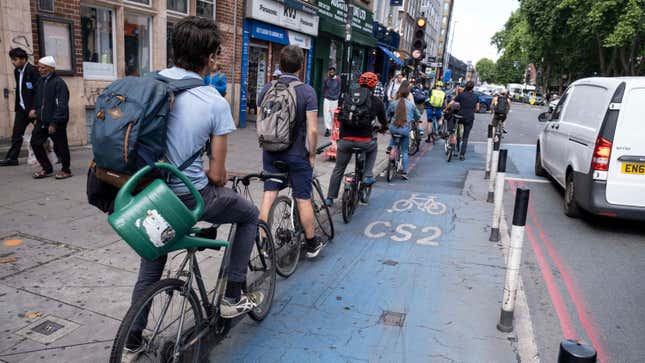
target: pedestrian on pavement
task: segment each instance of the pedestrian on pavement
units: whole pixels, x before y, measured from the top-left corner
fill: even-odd
[[[212,67],[210,72],[204,77],[205,84],[212,86],[219,92],[222,97],[226,97],[227,87],[227,80],[226,75],[221,72],[221,63],[214,63]]]
[[[297,46],[285,46],[280,53],[280,69],[282,73],[277,83],[289,85],[293,82],[301,83],[295,86],[296,100],[295,125],[292,133],[291,146],[281,151],[270,152],[264,149],[262,157],[263,161],[263,170],[272,173],[285,172],[277,169],[274,162],[286,163],[288,176],[292,189],[293,196],[298,204],[299,217],[305,233],[305,249],[307,258],[316,258],[327,242],[315,235],[314,222],[314,211],[311,201],[313,174],[317,144],[317,118],[318,104],[315,90],[310,86],[301,82],[297,75],[301,68],[304,60],[304,54],[301,48]],[[260,214],[260,219],[267,221],[270,208],[282,187],[281,183],[269,180],[264,183],[264,192]],[[260,107],[269,90],[275,89],[273,82],[266,84],[260,93],[257,101],[258,115],[264,115]],[[332,67],[330,67],[330,76],[328,80],[333,78]],[[324,90],[331,92],[331,87]],[[335,86],[331,81],[329,86]],[[327,94],[331,97],[335,94]]]
[[[340,124],[340,138],[337,145],[336,163],[330,178],[327,197],[325,203],[329,206],[333,205],[333,200],[338,197],[339,189],[345,170],[353,155],[353,147],[360,148],[366,153],[364,177],[362,181],[364,185],[372,185],[376,180],[373,175],[373,169],[377,154],[377,142],[373,135],[374,126],[373,121],[378,120],[378,128],[382,133],[387,129],[388,123],[382,98],[374,94],[375,88],[378,83],[378,76],[371,72],[365,72],[359,78],[359,86],[365,90],[364,95],[370,98],[369,102],[364,102],[363,107],[370,107],[364,114],[359,108],[362,106],[357,106],[356,115],[365,114],[365,120],[347,119],[347,114],[343,110],[339,116]],[[347,105],[340,108],[346,109]],[[353,95],[357,93],[352,90]]]
[[[406,80],[401,72],[396,73],[396,74],[394,79],[390,81],[388,86],[386,90],[386,94],[390,103],[397,99],[397,93],[402,84]]]
[[[18,158],[23,142],[23,137],[28,124],[33,121],[29,118],[29,114],[33,107],[33,103],[35,92],[40,76],[36,68],[28,62],[28,56],[25,50],[19,48],[15,48],[9,51],[9,56],[14,67],[14,75],[16,83],[15,111],[15,115],[11,141],[11,146],[6,155],[4,160],[0,160],[0,166],[14,166],[19,164]]]
[[[465,160],[465,156],[467,149],[469,135],[474,124],[475,117],[475,113],[479,111],[479,100],[477,95],[473,91],[475,82],[471,81],[466,82],[464,91],[460,92],[450,103],[451,108],[456,103],[460,103],[460,108],[458,112],[463,118],[464,129],[462,137],[462,142],[460,154],[460,160]]]
[[[335,72],[336,70],[334,66],[330,66],[328,72],[328,76],[323,83],[323,95],[324,99],[323,104],[323,116],[326,129],[325,133],[325,137],[329,137],[333,122],[333,113],[337,108],[341,90],[341,81]]]
[[[420,119],[421,115],[413,100],[410,100],[410,93],[409,84],[406,80],[401,86],[397,93],[398,97],[395,101],[390,103],[387,114],[395,116],[389,128],[391,135],[401,135],[400,141],[402,161],[402,171],[401,178],[408,181],[408,153],[410,138],[409,136],[412,122],[416,122]],[[387,151],[388,155],[395,144],[394,137],[392,136]]]
[[[503,133],[507,133],[506,128],[507,115],[510,111],[512,102],[510,98],[506,89],[502,89],[499,94],[494,97],[491,103],[491,113],[493,113],[493,127],[502,127]]]
[[[373,95],[381,100],[381,102],[385,102],[385,90],[383,85],[378,74],[376,74],[377,79],[377,83],[373,91]]]
[[[34,106],[29,115],[36,120],[30,143],[36,158],[43,169],[33,174],[34,179],[39,179],[51,176],[53,172],[53,166],[47,155],[44,145],[48,137],[53,141],[55,154],[59,158],[62,165],[61,171],[55,175],[56,179],[65,179],[72,176],[70,168],[70,154],[67,135],[67,126],[69,119],[69,111],[68,107],[69,93],[66,83],[55,71],[56,65],[55,59],[51,56],[45,56],[38,61],[38,68],[41,78],[36,90]]]

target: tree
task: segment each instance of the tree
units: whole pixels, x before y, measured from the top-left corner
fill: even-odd
[[[476,63],[475,67],[480,80],[484,82],[491,83],[495,82],[495,63],[490,59],[486,58],[482,58]]]

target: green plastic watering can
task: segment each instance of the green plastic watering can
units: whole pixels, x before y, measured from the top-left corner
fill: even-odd
[[[195,209],[189,210],[185,205],[163,180],[157,179],[133,197],[132,192],[142,177],[153,169],[149,166],[142,168],[129,179],[119,191],[115,200],[114,213],[109,216],[108,221],[115,231],[142,257],[148,260],[153,260],[172,251],[192,247],[208,247],[221,246],[221,242],[189,236],[196,222],[201,218],[204,208],[204,203],[200,194],[184,174],[175,167],[167,163],[156,163],[156,167],[167,170],[182,181],[188,188],[195,201]]]

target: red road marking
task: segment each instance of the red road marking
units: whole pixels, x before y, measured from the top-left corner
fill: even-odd
[[[534,235],[531,227],[527,224],[525,229],[527,237],[533,250],[549,295],[553,305],[564,337],[568,339],[572,339],[576,337],[575,329],[568,311],[554,277],[550,266],[544,255],[538,242]],[[509,183],[514,192],[516,188],[516,184],[512,179]]]
[[[581,324],[585,332],[591,341],[592,345],[596,351],[600,362],[608,362],[606,351],[598,333],[597,325],[593,320],[591,316],[587,313],[590,309],[583,296],[575,278],[571,273],[567,265],[562,262],[542,228],[534,211],[531,203],[529,203],[528,213],[550,257],[561,276],[562,280],[573,303]]]
[[[433,148],[434,144],[434,143],[430,145],[429,145],[417,156],[412,164],[413,165],[410,165],[408,169],[408,173],[412,171],[416,166],[421,157],[423,157],[427,152]]]

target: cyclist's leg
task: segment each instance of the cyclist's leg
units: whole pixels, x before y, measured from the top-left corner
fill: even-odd
[[[407,133],[403,132],[402,134],[401,143],[402,152],[401,150],[402,156],[402,171],[403,173],[407,173],[408,167],[408,152],[410,140],[409,131],[409,129]]]
[[[263,221],[268,222],[268,215],[271,207],[278,194],[281,187],[282,187],[281,183],[272,180],[268,180],[264,182],[264,190],[262,202],[260,212],[259,219]],[[263,156],[263,171],[270,173],[280,173],[280,171],[272,164],[277,160],[270,154],[264,151]]]
[[[461,149],[460,154],[461,156],[465,156],[467,149],[468,145],[468,141],[469,135],[474,123],[473,121],[466,121],[463,125],[463,131]]]
[[[341,182],[347,166],[352,156],[351,148],[353,143],[349,141],[340,139],[337,143],[336,162],[331,175],[327,194],[327,198],[332,200],[337,198],[339,191]]]
[[[374,176],[373,172],[373,168],[375,164],[377,153],[377,144],[376,140],[372,140],[363,144],[363,147],[366,153],[365,172],[365,178],[373,178]]]
[[[141,258],[138,276],[133,290],[131,304],[135,304],[144,294],[147,288],[156,282],[160,280],[167,260],[167,254],[155,260],[151,261]],[[133,334],[138,334],[146,328],[148,314],[149,306],[142,313],[138,315],[136,320],[133,325],[132,330]]]
[[[311,258],[316,257],[325,244],[321,238],[315,235],[315,217],[312,203],[311,202],[313,175],[313,170],[307,158],[295,155],[288,157],[289,167],[289,176],[292,187],[293,196],[298,206],[299,217],[306,239],[305,247],[307,257]]]

